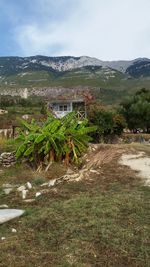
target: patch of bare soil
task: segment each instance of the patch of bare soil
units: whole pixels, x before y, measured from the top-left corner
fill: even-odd
[[[128,166],[133,170],[137,171],[138,172],[137,175],[145,179],[145,185],[150,186],[150,158],[146,156],[147,155],[143,152],[139,152],[138,154],[124,154],[122,155],[120,160],[119,163],[123,165]]]

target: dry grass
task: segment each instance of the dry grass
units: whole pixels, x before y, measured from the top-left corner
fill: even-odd
[[[87,155],[85,159],[87,163],[85,164],[86,168],[90,169],[93,168],[98,168],[102,166],[104,164],[108,164],[113,160],[118,158],[118,156],[122,154],[125,150],[125,148],[124,147],[107,145],[97,145],[97,146],[95,149],[94,146],[89,149],[89,153]]]

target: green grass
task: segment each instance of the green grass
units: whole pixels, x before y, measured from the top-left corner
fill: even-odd
[[[91,180],[83,180],[77,183],[64,183],[56,187],[56,190],[51,189],[33,203],[23,203],[16,191],[7,196],[0,192],[0,203],[7,204],[11,207],[26,209],[25,215],[19,219],[13,220],[0,226],[0,237],[5,236],[6,240],[0,242],[0,266],[7,267],[11,266],[20,267],[40,266],[65,267],[97,267],[101,266],[118,267],[149,267],[149,223],[150,219],[149,206],[149,197],[150,189],[141,185],[134,172],[123,166],[119,166],[115,159],[111,163],[103,165],[100,170],[100,175],[90,176]],[[48,179],[61,176],[61,166],[55,166],[46,174],[38,174],[33,172],[27,167],[20,165],[3,171],[2,177],[0,183],[8,182],[15,183],[22,183],[28,180],[34,184],[34,187],[30,193],[31,198],[35,192],[40,190],[40,183]],[[11,232],[12,228],[18,229],[16,234]]]

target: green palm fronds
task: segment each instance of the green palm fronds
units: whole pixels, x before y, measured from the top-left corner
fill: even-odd
[[[61,119],[56,118],[51,115],[49,115],[46,121],[41,125],[34,121],[28,123],[25,121],[21,120],[22,128],[18,137],[18,139],[23,143],[18,148],[16,152],[17,159],[18,158],[24,157],[33,162],[38,167],[41,162],[45,165],[49,164],[52,161],[56,161],[63,160],[67,165],[70,162],[74,162],[78,163],[80,158],[82,154],[86,149],[91,138],[88,134],[96,130],[96,127],[87,127],[88,121],[86,120],[79,122],[74,113],[70,113]]]

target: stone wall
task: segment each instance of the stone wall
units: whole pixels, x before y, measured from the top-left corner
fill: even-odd
[[[5,167],[9,167],[15,164],[16,163],[16,159],[15,154],[14,152],[5,152],[1,154],[0,157],[0,165],[1,165]]]

